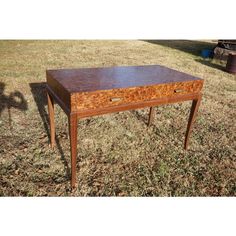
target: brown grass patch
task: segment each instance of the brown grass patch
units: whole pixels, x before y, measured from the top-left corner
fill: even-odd
[[[160,196],[236,196],[235,122],[236,88],[235,76],[228,74],[220,69],[225,66],[217,62],[201,59],[200,52],[204,47],[212,47],[212,42],[185,41],[6,41],[0,41],[0,82],[2,90],[0,106],[0,195],[5,196]],[[190,106],[189,102],[181,104],[162,106],[156,108],[156,118],[152,127],[147,128],[148,110],[144,109],[107,115],[81,120],[78,125],[79,131],[77,177],[78,189],[71,194],[69,181],[70,163],[67,118],[60,108],[56,106],[56,119],[57,147],[54,151],[49,148],[47,106],[43,87],[37,87],[32,90],[30,84],[45,82],[45,69],[50,68],[69,68],[126,65],[144,65],[147,64],[161,64],[205,79],[203,99],[191,139],[189,152],[183,151],[183,142]],[[27,106],[17,106],[22,102],[19,97],[15,95],[15,100],[10,98],[15,91],[19,91],[23,96]],[[11,108],[9,113],[6,104],[10,104]]]

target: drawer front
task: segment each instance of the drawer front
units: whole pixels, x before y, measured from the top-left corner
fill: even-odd
[[[71,101],[71,110],[74,111],[86,110],[103,108],[126,104],[138,103],[139,102],[152,100],[164,97],[170,97],[187,94],[196,93],[200,92],[202,88],[203,84],[203,80],[195,80],[197,81],[192,81],[177,83],[171,83],[151,86],[147,86],[131,88],[116,89],[91,92],[85,92],[72,94]]]

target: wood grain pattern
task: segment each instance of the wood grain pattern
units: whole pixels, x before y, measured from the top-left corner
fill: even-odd
[[[47,92],[48,108],[49,115],[50,131],[50,139],[51,147],[53,148],[55,145],[55,129],[54,112],[54,101],[52,96],[48,93]]]
[[[199,93],[192,93],[194,94],[177,95],[179,96],[171,97],[165,97],[153,100],[139,102],[137,103],[125,104],[109,107],[95,109],[85,110],[81,110],[77,112],[75,112],[78,116],[78,118],[82,118],[106,114],[123,111],[138,109],[155,106],[166,104],[168,104],[187,101],[196,99],[199,97]]]
[[[64,102],[64,106],[69,109],[71,105],[70,99],[71,95],[60,83],[57,79],[55,79],[47,70],[46,75],[47,81],[47,85],[51,91],[53,93],[60,99],[63,104]]]
[[[182,82],[200,80],[200,78],[195,77],[191,75],[162,66],[158,65],[146,65],[142,66],[119,66],[115,67],[95,68],[66,69],[52,70],[47,70],[47,76],[57,81],[59,85],[65,89],[68,93],[89,92],[104,90],[118,89],[125,88],[145,86],[151,86],[161,84],[167,84],[175,82]]]
[[[198,98],[197,98],[192,101],[192,105],[189,117],[188,126],[187,124],[187,129],[185,137],[185,141],[184,146],[185,150],[187,150],[189,142],[190,135],[193,127],[193,124],[195,120],[197,115],[198,109],[199,108],[202,96],[203,95],[199,94]]]
[[[203,84],[203,80],[197,80],[195,81],[190,81],[179,83],[175,83],[165,84],[150,86],[145,86],[132,88],[118,89],[89,92],[75,93],[71,95],[71,111],[74,112],[82,110],[86,110],[117,106],[118,105],[126,104],[130,104],[145,101],[152,100],[165,97],[173,97],[186,94],[197,93],[202,89]],[[116,101],[111,100],[115,97]]]
[[[77,150],[77,116],[76,114],[72,114],[68,116],[69,130],[70,141],[71,149],[71,185],[72,188],[75,188],[76,180],[76,168]]]
[[[149,113],[148,126],[149,128],[153,122],[155,115],[155,109],[154,111],[155,107],[151,107]]]

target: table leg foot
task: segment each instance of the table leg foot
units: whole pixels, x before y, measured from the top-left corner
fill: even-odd
[[[153,122],[154,118],[154,114],[155,116],[154,111],[154,107],[151,107],[149,113],[148,127],[150,127]]]
[[[198,98],[193,100],[191,109],[188,123],[187,128],[186,134],[185,138],[184,149],[187,150],[189,142],[190,135],[193,127],[193,124],[196,118],[197,113],[201,100],[202,95],[200,94]]]
[[[52,149],[55,145],[55,129],[54,112],[54,101],[52,97],[49,93],[47,93],[48,107],[49,114],[50,130],[50,145]]]
[[[70,114],[69,117],[69,131],[70,141],[71,159],[71,188],[74,189],[76,185],[76,168],[77,150],[77,115],[75,114]]]

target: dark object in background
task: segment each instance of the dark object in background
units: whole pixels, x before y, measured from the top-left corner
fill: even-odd
[[[230,50],[235,50],[236,52],[236,40],[218,40],[218,45],[216,45],[222,48],[224,48]]]
[[[218,40],[218,43],[214,50],[214,59],[223,60],[223,61],[227,61],[229,54],[234,53],[236,53],[236,40]]]
[[[226,67],[226,71],[233,74],[236,74],[236,53],[234,54],[229,54]]]
[[[204,58],[213,58],[213,49],[203,49],[201,52],[201,56]]]

